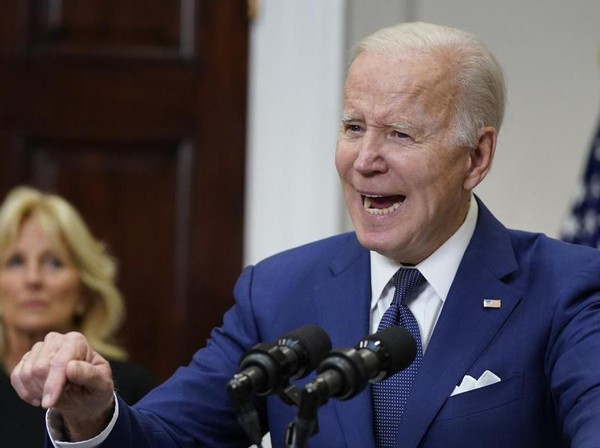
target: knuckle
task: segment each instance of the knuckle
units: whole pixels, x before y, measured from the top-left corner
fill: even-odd
[[[55,356],[51,358],[50,359],[49,361],[46,365],[45,363],[40,365],[40,369],[64,369],[64,368],[66,364],[66,360],[62,359],[62,357]]]
[[[48,366],[43,363],[34,363],[31,367],[28,373],[27,371],[28,376],[28,380],[39,381],[44,381],[48,375]]]
[[[86,342],[87,341],[85,337],[80,333],[76,332],[70,332],[64,335],[64,336],[67,343],[71,346],[77,350],[87,345]]]
[[[77,341],[81,339],[83,339],[83,335],[81,333],[73,331],[72,331],[70,332],[69,332],[64,335],[67,339],[75,341]]]
[[[50,331],[45,335],[44,340],[46,342],[50,342],[56,339],[61,336],[60,334],[55,331]]]
[[[34,382],[34,378],[33,373],[31,369],[25,369],[20,373],[19,378],[22,384],[27,388],[27,386],[33,384]]]
[[[44,346],[44,342],[41,341],[39,341],[35,343],[30,350],[30,353],[32,353],[40,351]],[[44,341],[47,339],[45,337]]]

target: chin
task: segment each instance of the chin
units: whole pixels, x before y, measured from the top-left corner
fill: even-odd
[[[388,254],[392,253],[397,246],[397,243],[395,239],[389,235],[381,234],[381,232],[358,230],[356,232],[360,244],[367,249],[375,251],[383,255],[388,256]]]
[[[356,231],[357,237],[361,245],[367,249],[378,253],[399,263],[408,264],[417,264],[421,259],[418,251],[410,250],[415,248],[411,243],[407,235],[390,232],[365,231],[364,229]]]

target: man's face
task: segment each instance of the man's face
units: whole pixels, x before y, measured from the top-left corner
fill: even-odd
[[[380,54],[363,52],[352,62],[345,85],[342,122],[336,148],[336,165],[342,184],[346,202],[360,242],[363,246],[403,263],[417,264],[431,254],[453,234],[463,222],[467,212],[471,188],[465,180],[472,165],[470,148],[456,146],[451,141],[452,102],[457,93],[448,65],[441,56],[403,52]]]

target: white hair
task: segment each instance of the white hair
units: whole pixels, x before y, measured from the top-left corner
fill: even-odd
[[[493,126],[499,132],[502,123],[505,105],[505,82],[503,72],[499,63],[486,46],[473,34],[446,26],[421,22],[403,23],[382,29],[361,40],[354,48],[351,62],[362,52],[386,53],[396,51],[414,51],[431,54],[442,53],[449,57],[454,68],[453,72],[458,90],[457,99],[453,102],[452,133],[454,143],[458,145],[473,146],[476,141],[478,129],[485,126]]]

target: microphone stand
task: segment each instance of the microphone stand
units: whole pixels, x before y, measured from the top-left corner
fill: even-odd
[[[285,448],[306,448],[308,445],[309,438],[318,432],[318,425],[317,412],[319,407],[326,404],[332,394],[328,382],[332,378],[337,377],[338,373],[334,371],[325,371],[313,382],[306,384],[300,395],[297,417],[288,425]]]
[[[340,349],[332,352],[330,356],[323,361],[319,367],[321,372],[313,382],[306,384],[300,396],[298,413],[294,421],[289,424],[286,435],[286,448],[306,448],[310,437],[318,432],[317,409],[328,401],[330,397],[334,396],[340,399],[346,399],[352,396],[368,383],[368,374],[366,365],[355,349]],[[352,385],[352,387],[343,388],[341,384]],[[340,391],[344,391],[342,395],[338,395]]]
[[[303,389],[300,398],[300,402],[297,416],[288,426],[286,435],[285,448],[304,448],[308,446],[308,442],[310,437],[318,432],[317,410],[320,404],[320,398],[318,388],[309,386]]]
[[[228,384],[227,390],[234,407],[237,419],[251,442],[257,446],[257,448],[262,448],[262,434],[258,414],[252,400],[250,389],[247,386],[246,378],[242,375],[236,374]]]
[[[262,448],[262,432],[260,426],[258,414],[252,400],[252,395],[251,390],[248,385],[248,379],[244,375],[236,374],[227,386],[228,394],[233,404],[238,421],[244,430],[250,441],[254,445],[258,448]],[[294,405],[300,408],[299,416],[296,420],[302,415],[302,421],[299,422],[300,429],[294,430],[294,434],[299,433],[294,438],[299,437],[303,442],[299,441],[287,446],[294,448],[305,447],[308,441],[308,437],[317,432],[317,426],[316,415],[317,405],[315,401],[313,410],[311,400],[318,398],[313,392],[307,393],[304,389],[301,394],[298,388],[289,384],[289,381],[286,381],[275,390],[282,401],[289,405]],[[305,419],[307,422],[306,426],[304,423]]]

